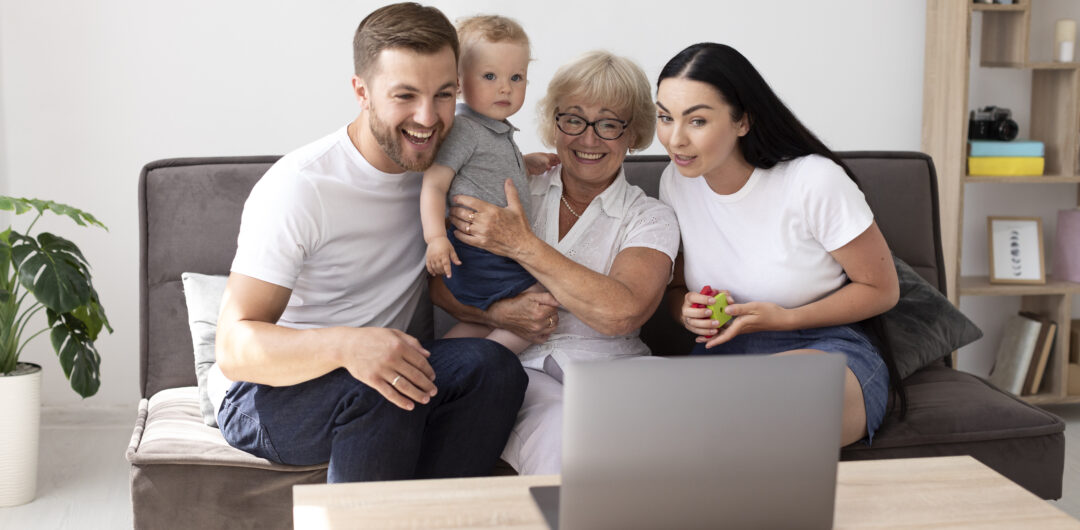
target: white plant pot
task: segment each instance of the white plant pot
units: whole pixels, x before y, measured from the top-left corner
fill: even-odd
[[[18,363],[14,375],[0,375],[0,410],[4,411],[0,422],[0,508],[24,504],[33,500],[36,492],[39,438],[41,367],[30,363]]]

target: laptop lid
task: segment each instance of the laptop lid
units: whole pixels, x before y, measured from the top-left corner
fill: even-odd
[[[831,528],[840,442],[845,360],[841,354],[778,356],[709,356],[571,364],[565,372],[562,477],[558,511],[559,528],[613,528],[776,527]]]

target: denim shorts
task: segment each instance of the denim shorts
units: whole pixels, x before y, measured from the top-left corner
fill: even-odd
[[[452,228],[448,230],[448,237],[463,265],[451,264],[451,278],[444,278],[444,283],[459,302],[485,310],[496,301],[515,296],[537,283],[536,279],[515,261],[463,243],[455,237]]]
[[[870,339],[858,325],[843,325],[792,331],[766,331],[739,335],[727,342],[706,350],[703,343],[697,343],[690,354],[769,354],[800,349],[812,349],[827,352],[836,352],[845,354],[848,368],[854,373],[862,389],[865,408],[868,435],[866,441],[869,446],[875,432],[883,420],[889,396],[889,377],[887,367]]]

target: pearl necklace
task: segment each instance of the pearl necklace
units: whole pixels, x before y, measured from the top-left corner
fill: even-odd
[[[567,209],[575,218],[580,219],[580,214],[574,211],[574,210],[570,205],[565,195],[565,191],[561,195],[562,202],[565,205]]]

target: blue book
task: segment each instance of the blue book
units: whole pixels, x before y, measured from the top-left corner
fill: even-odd
[[[969,140],[969,156],[976,157],[1044,157],[1044,142],[1027,140],[1004,141],[982,140]]]

